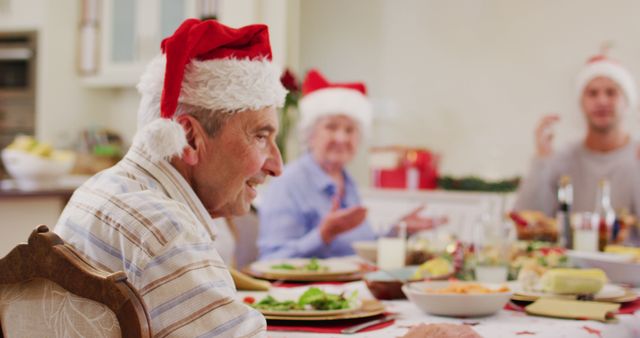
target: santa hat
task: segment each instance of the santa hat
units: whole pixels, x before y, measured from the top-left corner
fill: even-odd
[[[632,75],[622,65],[603,54],[599,54],[589,59],[586,65],[581,71],[578,76],[577,83],[578,98],[582,97],[584,89],[590,81],[597,77],[606,77],[612,80],[618,84],[627,100],[628,106],[631,110],[637,109],[638,99],[637,87]]]
[[[134,144],[140,147],[155,161],[181,155],[184,148],[187,144],[186,136],[182,126],[173,119],[179,102],[214,111],[231,114],[246,110],[258,110],[269,106],[282,107],[286,92],[279,80],[280,71],[271,61],[272,57],[267,25],[252,25],[236,29],[228,27],[214,20],[201,21],[197,19],[188,19],[182,23],[173,35],[163,40],[161,44],[162,53],[149,63],[137,87],[142,96],[141,104],[138,113],[139,130],[134,139]]]
[[[299,127],[303,132],[308,131],[319,117],[331,115],[346,115],[358,122],[364,134],[368,133],[372,122],[372,106],[366,96],[366,86],[362,83],[330,83],[324,76],[314,69],[309,71],[303,83],[302,90],[303,96],[299,103],[299,107],[301,118]]]

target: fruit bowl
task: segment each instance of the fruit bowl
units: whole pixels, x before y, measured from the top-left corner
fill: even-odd
[[[55,188],[59,179],[69,173],[73,167],[75,161],[75,157],[74,153],[66,151],[53,151],[46,157],[15,149],[3,149],[1,155],[3,164],[9,175],[15,179],[17,187],[22,190],[38,190]]]

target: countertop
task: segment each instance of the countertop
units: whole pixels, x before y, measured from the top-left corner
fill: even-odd
[[[76,189],[91,176],[71,175],[73,176],[65,176],[54,183],[39,187],[38,186],[32,187],[29,189],[22,189],[21,185],[16,180],[10,179],[6,179],[0,180],[0,199],[5,198],[19,198],[42,197],[58,197],[68,199]]]

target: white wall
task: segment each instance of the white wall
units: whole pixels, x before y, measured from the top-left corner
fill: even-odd
[[[105,115],[104,107],[110,102],[111,95],[85,87],[77,71],[77,36],[79,9],[80,1],[70,0],[46,1],[42,4],[46,11],[39,34],[39,41],[38,70],[36,134],[39,138],[63,147],[74,144],[83,128],[104,125]]]
[[[603,41],[612,40],[615,46],[611,54],[623,62],[640,79],[640,45],[637,41],[640,30],[640,2],[630,0],[600,1],[595,0],[545,1],[469,0],[465,1],[385,0],[306,0],[301,2],[300,70],[318,67],[333,81],[365,80],[378,107],[373,145],[404,144],[430,147],[443,155],[441,171],[457,175],[476,174],[493,178],[525,173],[533,148],[533,127],[543,113],[558,112],[564,118],[558,127],[557,145],[581,135],[581,120],[575,103],[574,78],[586,59],[597,52]],[[361,183],[367,183],[366,159],[354,165],[354,172]]]
[[[640,30],[640,2],[629,0],[613,0],[605,4],[596,0],[536,1],[465,0],[447,1],[417,0],[287,0],[286,5],[280,0],[223,2],[222,15],[233,25],[244,25],[253,20],[285,23],[287,30],[274,27],[275,58],[300,72],[316,66],[336,81],[365,80],[378,108],[372,145],[403,144],[429,147],[443,154],[442,172],[460,175],[472,173],[488,177],[502,177],[524,173],[533,150],[533,126],[542,113],[557,112],[562,114],[557,144],[579,137],[581,123],[574,101],[573,78],[587,57],[597,52],[603,40],[614,40],[612,55],[622,61],[636,77],[640,76],[640,44],[636,43]],[[83,86],[75,71],[77,22],[79,0],[11,0],[7,9],[0,10],[0,29],[37,29],[40,34],[39,68],[40,74],[37,97],[37,132],[39,137],[60,145],[68,145],[82,128],[95,125],[106,126],[121,132],[129,142],[134,134],[138,96],[135,89],[90,89]],[[361,153],[352,166],[359,183],[368,184],[367,157]]]
[[[30,30],[37,29],[42,23],[44,16],[44,0],[0,0],[0,29],[5,30]]]

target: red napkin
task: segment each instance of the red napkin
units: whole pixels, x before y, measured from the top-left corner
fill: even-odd
[[[341,330],[361,323],[380,318],[386,314],[376,316],[357,319],[353,319],[329,321],[296,321],[274,320],[267,320],[267,331],[293,331],[302,332],[325,333],[341,333]],[[368,327],[358,332],[367,332],[382,329],[392,325],[396,320],[392,320],[387,322]]]
[[[640,298],[637,299],[631,302],[623,303],[621,307],[617,313],[620,314],[632,314],[636,312],[638,310],[640,310]]]

